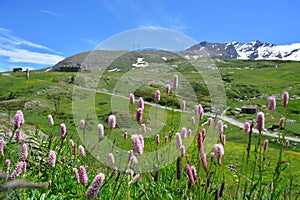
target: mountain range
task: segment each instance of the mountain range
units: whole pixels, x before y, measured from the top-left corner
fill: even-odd
[[[178,57],[184,57],[190,59],[196,59],[208,54],[211,58],[228,59],[265,60],[285,60],[300,61],[300,43],[296,43],[287,45],[278,45],[266,43],[260,41],[256,41],[247,43],[234,42],[220,43],[210,43],[205,41],[199,43],[179,52],[169,52],[150,49],[138,51],[134,51],[126,55],[126,59],[133,63],[137,57],[143,57],[148,60],[155,58],[172,59]],[[66,58],[53,66],[52,70],[57,71],[73,71],[84,70],[92,66],[100,66],[109,61],[112,54],[118,54],[118,52],[98,50],[94,51],[84,52]],[[82,63],[88,55],[89,57],[89,63]],[[122,54],[130,51],[121,51]]]
[[[185,50],[185,54],[197,55],[197,54],[204,50],[206,50],[212,58],[233,59],[243,59],[266,60],[289,60],[300,61],[300,43],[296,43],[287,45],[278,45],[266,43],[259,41],[255,41],[247,43],[234,42],[220,43],[216,43],[202,42],[191,47]]]

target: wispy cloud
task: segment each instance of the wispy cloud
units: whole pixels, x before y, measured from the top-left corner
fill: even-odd
[[[100,42],[97,40],[90,39],[86,38],[83,38],[84,41],[90,45],[95,46],[97,46]]]
[[[60,16],[63,17],[67,15],[63,14],[60,13],[47,10],[40,10],[41,12],[47,14],[56,16]]]
[[[65,58],[59,55],[59,53],[52,49],[47,47],[21,38],[17,36],[10,30],[0,27],[0,61],[8,63],[30,63],[35,64],[50,65],[55,64]]]

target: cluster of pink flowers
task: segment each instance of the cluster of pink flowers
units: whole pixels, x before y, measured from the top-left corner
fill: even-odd
[[[180,147],[182,144],[182,139],[180,133],[176,133],[176,137],[175,135],[176,139],[176,147],[179,148],[180,148]]]
[[[86,172],[86,170],[84,166],[80,166],[79,169],[79,173],[80,181],[82,184],[82,185],[86,186],[87,182],[88,182],[88,178]]]
[[[249,133],[250,131],[250,123],[249,122],[245,122],[244,125],[244,131],[245,133]]]
[[[22,158],[26,160],[28,156],[28,150],[27,145],[25,142],[22,146]]]
[[[61,138],[63,141],[66,137],[66,126],[63,122],[60,126]]]
[[[139,135],[135,134],[131,136],[132,141],[133,151],[136,154],[143,154],[144,144],[144,139],[142,135]]]
[[[48,117],[48,122],[50,126],[53,126],[54,125],[54,121],[53,120],[52,115],[48,115],[47,119]]]
[[[257,125],[256,126],[259,132],[262,132],[264,129],[264,113],[263,112],[259,112],[257,115],[257,120],[256,118]]]
[[[0,139],[0,155],[3,156],[4,156],[4,139]]]
[[[85,155],[85,150],[83,146],[81,145],[78,146],[78,147],[81,157],[83,157],[84,159]]]
[[[184,111],[186,108],[186,103],[187,102],[183,101],[181,103],[181,111]]]
[[[198,135],[198,148],[200,156],[200,158],[202,162],[203,167],[206,171],[207,169],[207,165],[206,154],[204,149],[203,138],[203,133],[206,131],[201,131],[203,132],[199,132]]]
[[[56,156],[55,151],[51,150],[50,149],[49,156],[49,163],[51,168],[54,168],[55,166],[56,160]]]
[[[170,84],[166,84],[166,88],[165,88],[166,90],[166,94],[169,95],[171,90],[171,88]]]
[[[102,124],[98,124],[97,126],[98,132],[98,138],[99,140],[103,138],[104,136],[104,126]]]
[[[109,160],[112,167],[115,163],[115,161],[113,153],[109,153]]]
[[[26,170],[26,168],[24,172],[24,168],[24,163],[25,162],[21,161],[19,162],[18,162],[16,167],[15,169],[10,176],[11,180],[15,180],[17,176],[18,177],[22,172],[23,169],[24,173]]]
[[[215,144],[214,147],[214,156],[216,156],[218,160],[218,164],[221,165],[222,165],[222,157],[224,154],[224,148],[222,144]]]
[[[24,123],[24,116],[22,111],[20,110],[18,110],[15,115],[14,122],[14,128],[17,129],[21,127],[21,125],[25,124]]]
[[[186,127],[182,127],[181,132],[181,138],[184,139],[187,137],[187,131]]]
[[[155,97],[155,102],[159,102],[160,100],[160,91],[158,90],[156,90]]]
[[[268,110],[275,110],[276,108],[276,101],[275,97],[269,97],[269,103]]]
[[[178,87],[178,75],[174,75],[173,80],[173,88],[175,91]]]
[[[105,175],[102,173],[99,174],[95,177],[88,190],[86,193],[86,197],[87,199],[91,199],[96,198],[102,183],[103,183],[104,179],[105,179]]]
[[[142,123],[143,117],[143,109],[142,108],[138,108],[136,114],[136,120],[138,123]]]
[[[141,96],[138,100],[138,108],[142,108],[140,109],[144,110],[144,101],[142,97]]]
[[[114,129],[116,125],[116,116],[114,115],[110,115],[108,118],[108,125],[109,129]]]
[[[130,93],[129,100],[130,104],[134,105],[133,104],[135,103],[135,97],[133,93]]]

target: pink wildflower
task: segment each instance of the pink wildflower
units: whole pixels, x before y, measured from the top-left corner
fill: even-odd
[[[116,116],[114,115],[110,115],[108,119],[108,125],[109,129],[114,129],[116,125]]]
[[[217,156],[219,166],[220,165],[222,165],[222,157],[224,154],[224,149],[222,144],[215,144],[214,146],[214,150],[215,156]]]
[[[60,126],[61,138],[63,141],[66,137],[66,126],[63,122]]]
[[[141,96],[138,100],[138,108],[142,108],[140,109],[144,110],[144,101],[142,97]]]
[[[193,173],[191,168],[189,164],[186,164],[186,168],[189,179],[192,184],[193,184],[195,180],[194,179]]]
[[[161,101],[160,100],[160,91],[158,90],[156,90],[155,97],[155,102]]]
[[[83,157],[84,159],[85,155],[85,150],[83,146],[81,145],[78,146],[81,157]]]
[[[77,168],[73,168],[73,172],[77,183],[79,184],[80,183],[80,179],[79,174]]]
[[[288,92],[284,92],[282,96],[283,101],[283,105],[285,109],[288,104],[289,95]]]
[[[276,108],[276,101],[275,97],[269,97],[269,103],[268,110],[275,110]]]
[[[48,115],[47,119],[48,117],[48,122],[50,126],[53,126],[54,125],[54,121],[53,120],[52,115]]]
[[[115,162],[114,155],[111,153],[109,153],[109,160],[111,165],[113,166]]]
[[[95,177],[88,190],[86,194],[86,198],[89,199],[93,199],[97,197],[99,190],[105,178],[105,175],[102,173],[99,174]]]
[[[0,153],[3,157],[4,155],[4,140],[2,139],[0,139]]]
[[[28,155],[28,150],[27,145],[25,142],[22,146],[22,157],[23,159],[27,159]]]
[[[173,80],[173,88],[175,91],[178,87],[178,76],[176,75],[174,75]]]
[[[158,134],[156,134],[156,144],[159,145],[160,143],[160,135]]]
[[[56,160],[56,156],[55,151],[51,150],[50,149],[49,156],[49,163],[51,168],[53,168],[55,166]]]
[[[184,139],[187,137],[187,129],[184,127],[182,127],[181,132],[181,138]]]
[[[19,128],[17,131],[16,129],[16,134],[15,139],[18,143],[19,142],[22,140],[22,132]]]
[[[190,129],[188,129],[188,136],[190,137],[192,134],[192,130]]]
[[[250,131],[250,123],[249,122],[245,122],[244,125],[244,131],[245,133],[249,133]]]
[[[134,105],[133,104],[135,103],[135,97],[133,93],[130,93],[129,100],[130,104]]]
[[[97,126],[98,132],[98,138],[99,140],[104,137],[104,126],[102,124],[98,124]]]
[[[143,133],[146,133],[147,131],[146,125],[145,124],[141,124],[141,128]]]
[[[179,148],[180,148],[180,147],[182,144],[182,139],[180,133],[176,133],[176,147]]]
[[[79,170],[80,172],[80,181],[85,187],[87,183],[88,182],[88,178],[86,172],[86,170],[84,166],[80,166]]]
[[[80,125],[81,129],[85,129],[86,123],[84,122],[86,121],[82,119],[81,121],[80,119]]]
[[[26,80],[29,80],[29,69],[27,67],[26,72]]]
[[[142,123],[143,115],[143,109],[142,108],[138,108],[136,114],[136,119],[138,123]]]
[[[166,94],[169,95],[170,94],[171,86],[168,84],[166,84]]]
[[[192,125],[196,124],[195,123],[195,117],[193,116],[192,115],[191,120]]]
[[[183,101],[181,103],[181,111],[184,111],[186,108],[186,103],[187,102]]]
[[[224,131],[223,123],[222,120],[219,120],[218,123],[218,130],[221,135]]]
[[[185,154],[185,147],[186,146],[182,145],[180,147],[180,154],[182,158]]]
[[[265,152],[267,150],[269,141],[270,140],[266,139],[265,138],[263,146]]]
[[[135,134],[131,136],[132,141],[133,151],[136,154],[143,154],[144,144],[144,140],[142,135],[139,135]]]
[[[257,114],[257,118],[256,123],[257,121],[257,126],[256,126],[259,132],[262,132],[264,128],[264,113],[260,112]]]

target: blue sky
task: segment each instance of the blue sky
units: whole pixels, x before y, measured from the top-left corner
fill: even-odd
[[[199,42],[203,41],[216,42],[228,42],[232,41],[247,42],[257,40],[277,44],[287,44],[300,42],[300,14],[298,10],[300,6],[300,0],[254,0],[250,1],[234,0],[194,0],[190,1],[162,0],[80,0],[76,1],[64,0],[25,0],[0,0],[0,71],[5,71],[17,66],[23,67],[36,68],[51,66],[66,57],[95,48],[102,41],[118,33],[132,29],[144,27],[162,27],[181,32]]]

